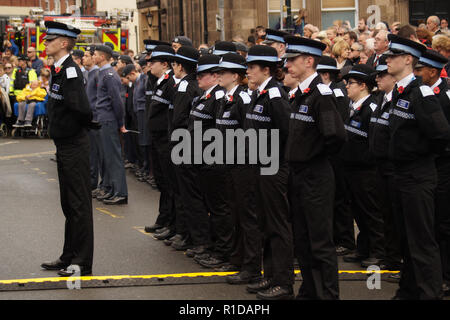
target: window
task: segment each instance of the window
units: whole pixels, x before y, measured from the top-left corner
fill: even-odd
[[[276,29],[277,24],[280,22],[280,0],[268,0],[268,28]],[[291,0],[291,13],[292,17],[298,14],[299,10],[302,8],[303,4],[303,0]],[[281,2],[285,3],[285,0]]]
[[[337,20],[342,20],[343,22],[348,20],[353,28],[357,25],[358,15],[358,0],[322,0],[322,6],[321,4],[322,14],[322,31],[333,25],[333,22]]]
[[[60,0],[54,0],[54,10],[55,14],[60,14],[61,12],[60,4]]]

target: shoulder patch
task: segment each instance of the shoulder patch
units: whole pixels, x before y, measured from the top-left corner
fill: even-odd
[[[434,94],[430,87],[425,85],[421,85],[423,86],[420,86],[420,89],[422,93],[423,97],[431,96],[434,95]]]
[[[215,94],[216,100],[218,100],[224,97],[225,96],[225,92],[222,90],[217,90]]]
[[[374,103],[370,103],[370,107],[371,107],[373,113],[376,109],[377,107],[377,104]]]
[[[184,80],[180,82],[178,88],[178,92],[186,92],[188,84],[189,83],[185,80]]]
[[[344,97],[344,94],[341,89],[337,88],[333,90],[335,96],[338,97]]]
[[[446,90],[448,91],[446,92],[449,99],[450,99],[450,90]]]
[[[239,95],[242,99],[244,103],[245,104],[249,104],[251,102],[251,98],[249,94],[246,92],[245,91],[241,91]]]
[[[77,78],[78,77],[75,67],[70,67],[66,69],[66,75],[68,79],[75,78]]]
[[[322,94],[320,95],[330,95],[334,92],[327,86],[328,85],[322,84],[321,83],[317,85],[317,89],[318,88],[320,93]]]
[[[273,87],[268,90],[269,92],[270,99],[273,99],[279,97],[281,98],[281,94],[279,89],[277,87]]]

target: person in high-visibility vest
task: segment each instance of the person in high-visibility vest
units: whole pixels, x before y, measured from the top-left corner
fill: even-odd
[[[26,86],[29,82],[30,83],[38,78],[36,73],[34,69],[28,67],[27,65],[28,57],[24,55],[19,55],[18,58],[19,62],[18,63],[18,67],[14,69],[11,77],[10,86],[10,93],[9,91],[10,96],[17,97]]]

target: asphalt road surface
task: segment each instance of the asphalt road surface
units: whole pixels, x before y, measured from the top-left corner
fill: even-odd
[[[0,143],[0,193],[1,197],[0,216],[0,289],[5,280],[45,278],[58,277],[56,272],[41,270],[40,265],[43,261],[54,260],[61,254],[63,242],[64,219],[60,206],[56,162],[49,160],[54,157],[55,148],[53,142],[47,139],[15,139],[1,138]],[[106,206],[97,200],[93,200],[95,243],[93,277],[126,275],[145,276],[202,273],[215,271],[200,266],[181,252],[173,250],[143,231],[143,226],[153,224],[157,216],[159,193],[145,183],[138,182],[129,171],[127,177],[129,196],[128,205],[116,206]],[[160,285],[139,285],[116,287],[83,288],[83,281],[80,290],[57,289],[43,290],[12,290],[0,291],[0,300],[17,299],[56,299],[60,300],[73,299],[104,299],[213,300],[254,300],[256,295],[246,294],[245,285],[230,286],[223,279],[212,283],[194,284],[196,277],[194,281],[178,284],[174,281],[161,281]],[[368,289],[366,274],[344,275],[340,283],[341,300],[387,300],[393,296],[397,285],[383,280],[380,284],[381,289]],[[340,258],[339,270],[343,271],[361,269],[355,265],[343,263]],[[295,293],[301,284],[301,278],[295,282]]]

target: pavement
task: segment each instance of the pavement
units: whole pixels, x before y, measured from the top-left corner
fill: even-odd
[[[52,141],[47,139],[17,139],[1,138],[0,143],[0,193],[1,197],[0,218],[0,285],[4,280],[58,277],[56,272],[41,270],[40,265],[43,261],[55,260],[61,254],[63,242],[64,220],[59,201],[59,187],[56,166],[56,162],[49,160],[54,157],[55,147]],[[146,183],[138,182],[132,174],[128,171],[127,178],[129,194],[128,205],[114,206],[107,206],[93,199],[93,209],[95,240],[93,276],[141,275],[146,276],[201,273],[214,271],[200,266],[182,253],[174,250],[143,231],[144,226],[153,224],[158,214],[159,192],[154,190]],[[79,290],[60,289],[0,291],[0,300],[18,299],[83,300],[139,300],[143,299],[172,300],[255,300],[255,295],[247,294],[244,285],[233,286],[220,281],[198,284],[189,281],[179,284],[172,283],[144,286],[140,285],[108,288],[83,288]],[[379,288],[369,289],[366,282],[367,276],[358,272],[356,277],[343,275],[340,284],[340,297],[344,300],[389,300],[394,294],[398,284],[381,281]],[[357,270],[365,272],[355,265],[345,263],[339,258],[339,271]],[[302,281],[296,280],[294,289],[296,293]]]

